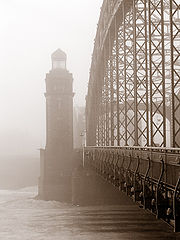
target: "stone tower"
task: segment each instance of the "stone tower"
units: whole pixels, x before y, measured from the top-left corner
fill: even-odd
[[[73,143],[73,92],[72,85],[73,81],[72,74],[67,71],[66,66],[66,54],[58,48],[51,56],[52,60],[52,68],[50,72],[46,76],[46,91],[45,95],[46,99],[46,145],[45,149],[41,149],[41,155],[40,153],[41,161],[41,170],[39,182],[39,198],[47,200],[57,200],[67,202],[71,202],[71,184]]]

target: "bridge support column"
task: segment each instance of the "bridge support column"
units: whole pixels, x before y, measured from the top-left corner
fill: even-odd
[[[39,186],[39,190],[38,197],[45,200],[56,200],[64,202],[71,202],[71,182],[72,168],[73,146],[73,97],[74,95],[72,87],[73,80],[72,75],[66,68],[66,54],[62,50],[58,49],[52,54],[52,68],[48,74],[46,74],[46,91],[45,95],[46,99],[46,145],[45,150],[41,149],[41,157]]]

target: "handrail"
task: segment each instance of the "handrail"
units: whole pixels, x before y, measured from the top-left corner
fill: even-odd
[[[132,149],[147,150],[145,149],[150,150],[156,150],[163,151],[161,150],[168,151],[176,151],[180,152],[180,148],[163,147],[149,147],[143,146],[145,147],[141,146],[88,146],[85,148],[98,148],[96,149],[100,148],[115,149],[125,149],[129,150]]]
[[[146,209],[149,209],[152,213],[156,214],[156,218],[161,218],[173,225],[175,231],[180,231],[180,200],[179,196],[180,192],[180,178],[177,179],[177,175],[175,176],[176,184],[171,185],[167,179],[163,179],[164,173],[168,174],[167,173],[167,166],[172,164],[167,162],[168,153],[158,152],[151,152],[151,149],[146,151],[144,155],[135,147],[128,148],[126,152],[124,146],[121,151],[117,151],[117,148],[113,147],[104,148],[100,147],[90,148],[86,146],[85,151],[94,153],[92,157],[96,154],[97,160],[101,164],[95,163],[97,169],[94,170],[102,176],[105,180],[109,182],[120,190],[124,192],[136,202],[137,202]],[[176,172],[180,170],[180,164],[174,165],[173,163],[173,171],[169,174],[174,174],[174,169]],[[172,152],[170,155],[171,159],[175,157],[175,158],[179,157],[179,148],[173,156]],[[94,168],[94,164],[93,161],[88,162],[90,167]],[[161,169],[153,168],[154,165],[157,166],[157,162],[159,166],[161,162]],[[139,172],[140,165],[143,171]],[[155,155],[155,160],[153,159],[153,155]],[[133,167],[130,166],[133,162]],[[167,148],[161,148],[162,150]],[[119,161],[121,161],[119,166]],[[127,163],[124,165],[125,161]],[[117,154],[117,159],[116,156],[116,152]],[[172,147],[170,150],[172,151]],[[134,152],[132,151],[134,148]],[[134,165],[136,162],[136,166]]]

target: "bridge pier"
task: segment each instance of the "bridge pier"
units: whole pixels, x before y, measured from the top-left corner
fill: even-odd
[[[70,176],[62,176],[64,177],[60,177],[58,182],[52,182],[50,183],[45,181],[42,183],[40,185],[42,189],[39,189],[39,199],[42,199],[47,201],[51,200],[58,201],[62,202],[71,203],[72,190],[71,181],[72,177]]]
[[[72,172],[73,139],[73,97],[74,95],[72,86],[73,80],[72,74],[66,69],[66,54],[62,50],[58,49],[51,55],[52,61],[52,69],[46,75],[46,91],[45,95],[46,99],[46,145],[45,149],[40,149],[40,170],[39,189],[38,198],[46,200],[54,200],[64,202],[71,202],[72,188],[71,184]]]

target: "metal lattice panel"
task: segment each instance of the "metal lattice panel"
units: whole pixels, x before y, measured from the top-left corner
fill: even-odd
[[[180,147],[180,39],[180,0],[116,0],[112,1],[104,1],[101,11],[95,42],[91,68],[86,107],[87,119],[87,141],[89,145],[110,146],[138,145],[143,146],[165,146]]]
[[[135,121],[135,114],[138,114],[134,112],[135,106],[135,100],[134,102],[135,96],[135,89],[136,81],[134,78],[134,35],[133,26],[134,28],[133,19],[133,10],[132,8],[125,14],[124,21],[124,49],[125,59],[124,64],[125,62],[126,74],[125,78],[126,84],[126,92],[125,90],[126,98],[126,105],[127,125],[126,129],[127,133],[127,145],[135,145],[135,129],[134,125]]]
[[[150,145],[149,144],[149,126],[148,103],[148,64],[147,43],[146,38],[147,40],[147,1],[145,0],[138,0],[134,1],[135,23],[135,47],[134,51],[136,60],[135,64],[136,72],[135,71],[136,76],[137,86],[136,85],[137,91],[137,101],[136,105],[137,117],[137,126],[138,132],[137,141],[137,145],[146,146]],[[143,104],[143,108],[142,110],[142,106]]]
[[[172,128],[172,137],[173,147],[180,147],[180,1],[178,0],[170,0],[170,14],[171,34],[171,69],[172,89],[172,101],[171,99],[172,105],[172,120],[171,124]]]
[[[163,0],[148,0],[149,8],[149,57],[150,79],[150,110],[151,140],[151,146],[166,146],[166,122],[165,101],[165,73],[164,50],[164,15],[163,11],[164,11]],[[157,117],[159,117],[157,122],[156,119]]]
[[[126,117],[127,119],[126,112],[126,96],[125,92],[126,84],[125,77],[124,58],[124,27],[125,26],[121,25],[118,32],[117,36],[118,48],[119,52],[118,53],[118,62],[119,74],[118,81],[119,105],[119,145],[127,145],[126,138],[127,140],[126,125]]]
[[[110,120],[110,80],[111,82],[110,75],[110,62],[109,57],[107,52],[107,58],[106,65],[105,69],[106,67],[105,76],[105,83],[106,99],[106,104],[105,102],[106,108],[105,116],[106,126],[105,124],[106,128],[106,133],[105,138],[106,142],[106,146],[109,146],[110,144],[111,139],[110,128],[111,125]]]

